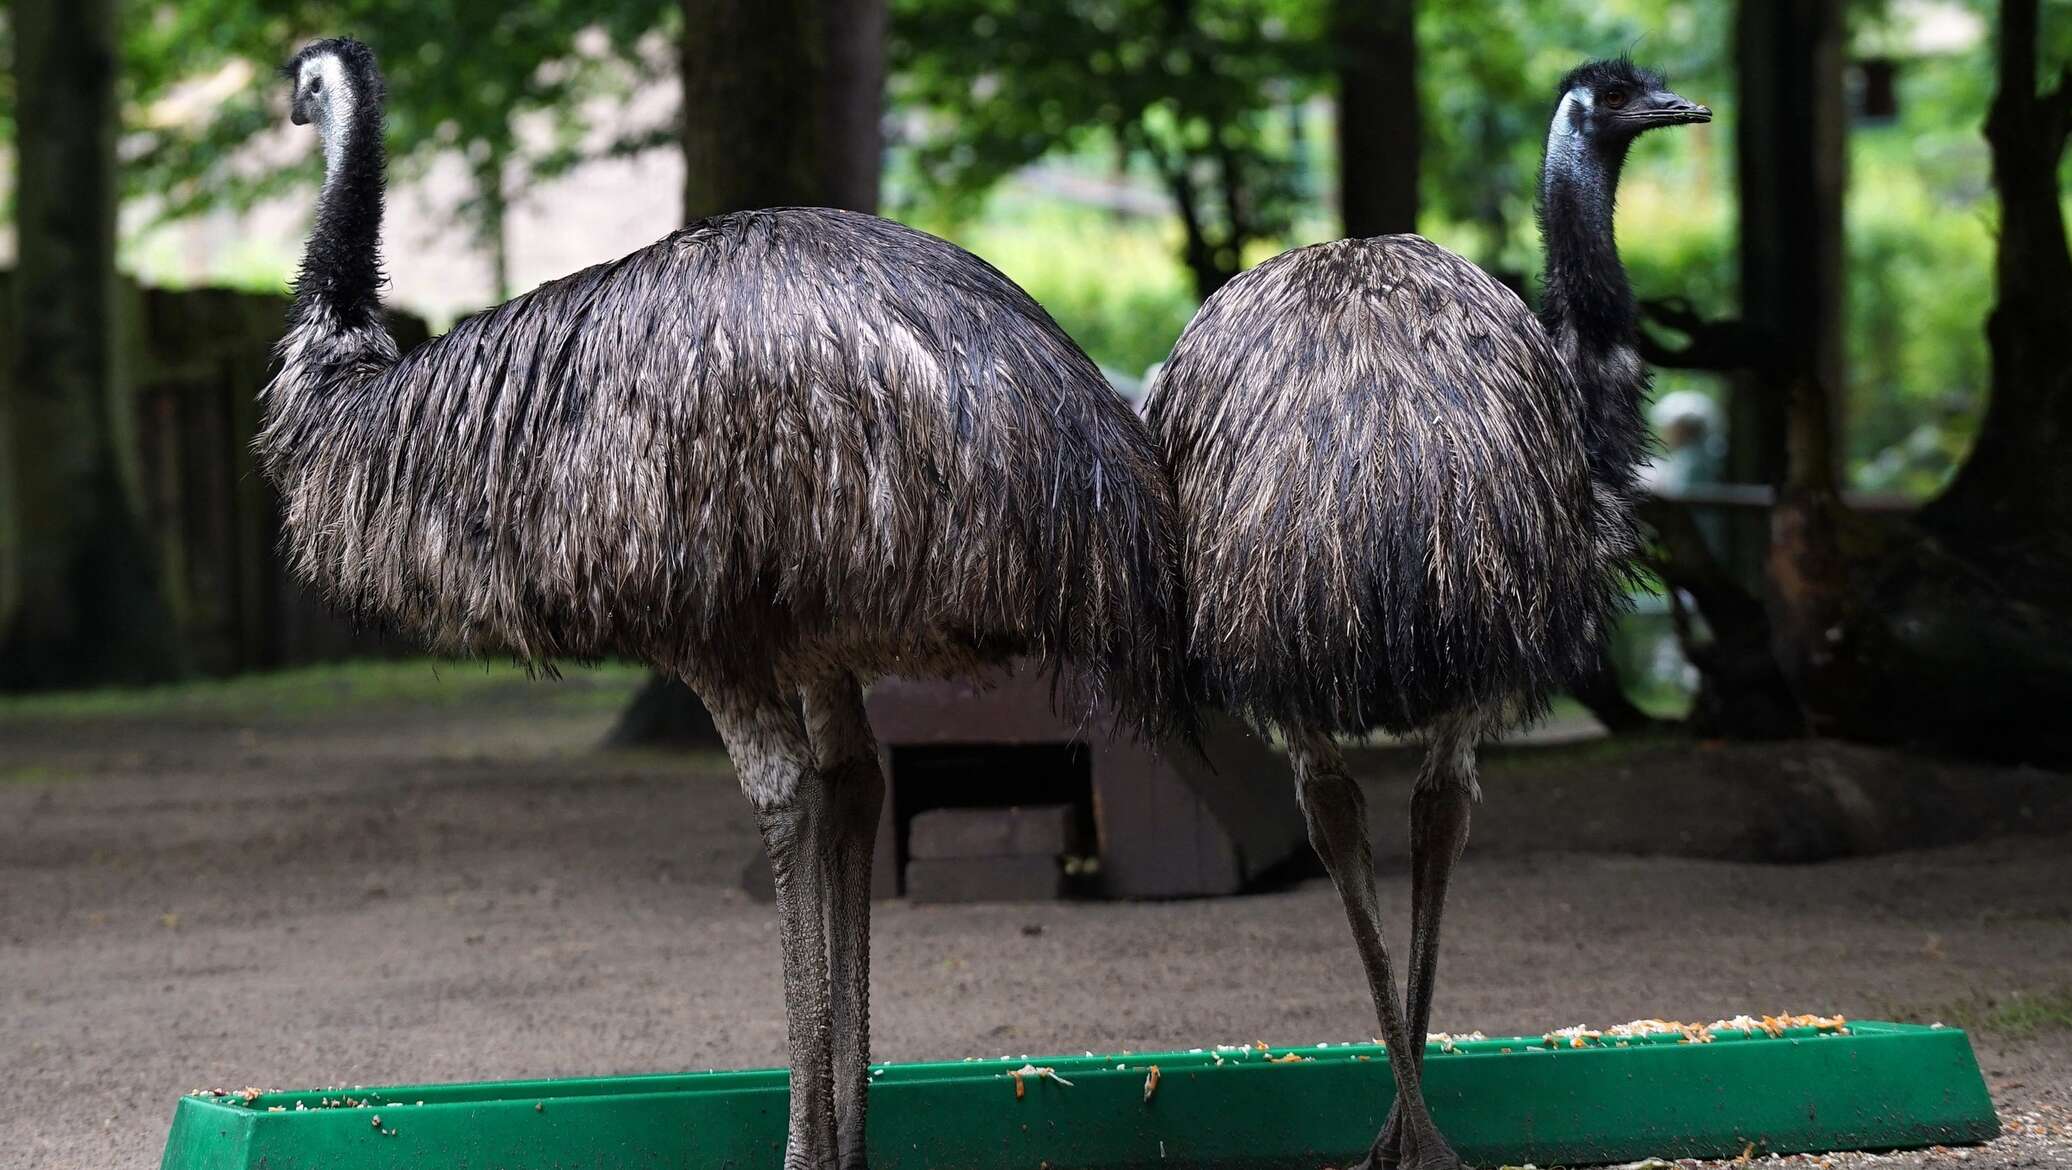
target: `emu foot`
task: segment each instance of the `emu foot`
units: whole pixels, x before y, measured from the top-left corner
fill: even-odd
[[[1352,1170],[1458,1170],[1462,1163],[1429,1120],[1420,1125],[1407,1125],[1399,1108],[1393,1105],[1383,1128],[1366,1157]]]

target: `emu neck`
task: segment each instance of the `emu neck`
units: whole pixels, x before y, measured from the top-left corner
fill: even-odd
[[[380,237],[383,215],[385,168],[381,110],[377,101],[352,102],[323,128],[326,171],[296,290],[295,323],[336,329],[348,333],[376,325],[380,319]]]
[[[1621,493],[1631,491],[1645,444],[1641,407],[1650,377],[1637,351],[1636,313],[1628,280],[1617,251],[1613,224],[1617,185],[1625,154],[1624,144],[1603,148],[1572,131],[1570,100],[1565,99],[1553,122],[1543,171],[1540,216],[1546,263],[1543,324],[1570,366],[1584,399],[1585,446],[1594,478]]]
[[[341,125],[325,126],[326,175],[296,288],[289,328],[280,345],[280,366],[265,392],[264,424],[255,442],[264,469],[277,485],[292,485],[314,461],[339,448],[342,427],[368,425],[365,412],[353,412],[347,404],[397,361],[398,349],[380,319],[380,234],[383,201],[384,163],[378,102],[365,107],[348,106]]]
[[[1634,344],[1636,316],[1630,287],[1616,247],[1614,221],[1617,187],[1625,150],[1605,150],[1567,130],[1567,107],[1562,108],[1551,132],[1542,178],[1541,216],[1546,265],[1545,315],[1549,330],[1559,337],[1566,332],[1582,352],[1601,354]]]

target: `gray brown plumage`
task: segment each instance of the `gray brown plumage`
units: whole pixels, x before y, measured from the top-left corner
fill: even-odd
[[[334,39],[311,45],[289,65],[295,121],[319,124],[327,172],[257,446],[280,491],[294,569],[338,606],[453,651],[511,653],[535,663],[625,655],[678,674],[700,693],[728,747],[770,854],[780,915],[792,1083],[787,1164],[798,1167],[862,1166],[865,1134],[870,863],[883,787],[860,688],[877,674],[957,672],[1027,654],[1068,681],[1076,713],[1101,703],[1153,734],[1185,721],[1175,512],[1152,436],[1066,335],[1023,291],[983,261],[941,240],[868,215],[791,207],[718,216],[465,320],[444,336],[403,355],[379,325],[382,79],[366,46]]]
[[[1331,242],[1283,254],[1237,277],[1203,305],[1162,370],[1150,406],[1181,500],[1192,648],[1209,700],[1262,722],[1348,732],[1418,730],[1450,710],[1538,706],[1566,674],[1589,664],[1606,614],[1615,606],[1629,515],[1594,489],[1583,441],[1584,397],[1553,343],[1515,295],[1470,263],[1415,235]]]
[[[823,209],[785,209],[725,215],[477,315],[394,363],[312,378],[329,327],[307,313],[289,337],[260,445],[283,490],[297,571],[343,605],[459,651],[507,650],[530,660],[636,656],[670,669],[724,669],[739,657],[819,654],[828,638],[867,656],[852,665],[869,675],[942,656],[990,658],[1020,650],[1083,666],[1123,708],[1153,723],[1169,711],[1174,604],[1170,502],[1148,437],[1084,355],[1010,280],[953,245],[874,217]]]
[[[1592,669],[1625,593],[1635,540],[1632,493],[1647,372],[1635,352],[1632,296],[1616,251],[1612,220],[1618,174],[1632,140],[1647,128],[1710,118],[1628,61],[1589,62],[1562,80],[1540,190],[1548,295],[1545,321],[1472,264],[1415,235],[1336,241],[1286,253],[1232,280],[1203,305],[1160,372],[1148,406],[1178,492],[1195,686],[1204,699],[1285,734],[1311,840],[1340,889],[1400,1092],[1363,1165],[1445,1170],[1459,1164],[1426,1111],[1418,1081],[1449,873],[1467,839],[1481,735],[1541,712],[1557,686]],[[1332,737],[1375,730],[1422,734],[1429,743],[1411,802],[1412,940],[1405,1012],[1382,934],[1362,795]]]

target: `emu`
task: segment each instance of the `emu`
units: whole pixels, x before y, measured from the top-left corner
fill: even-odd
[[[295,124],[316,124],[326,169],[257,448],[282,497],[292,567],[340,608],[454,652],[506,652],[535,664],[623,655],[682,676],[709,706],[755,814],[773,868],[780,919],[791,1088],[785,1165],[799,1169],[865,1165],[870,864],[884,786],[859,687],[881,673],[954,673],[1024,654],[1051,670],[1056,699],[1083,714],[1101,702],[1152,737],[1187,724],[1176,516],[1154,438],[1064,332],[1009,278],[949,243],[871,216],[806,207],[740,212],[700,221],[624,258],[548,283],[401,355],[380,322],[384,86],[372,52],[350,38],[313,42],[286,65]]]
[[[1468,835],[1480,737],[1542,712],[1554,687],[1592,667],[1606,626],[1620,605],[1635,534],[1631,495],[1643,438],[1639,410],[1649,377],[1636,352],[1634,303],[1614,244],[1613,205],[1620,170],[1633,139],[1652,127],[1709,120],[1710,112],[1668,91],[1656,75],[1622,60],[1585,63],[1561,82],[1539,190],[1546,263],[1544,317],[1469,262],[1413,234],[1337,241],[1288,252],[1237,277],[1203,304],[1160,373],[1148,410],[1179,494],[1191,657],[1203,698],[1286,736],[1309,834],[1343,900],[1387,1047],[1398,1100],[1364,1164],[1429,1169],[1459,1164],[1428,1115],[1418,1084],[1448,880]],[[1411,804],[1412,936],[1404,1015],[1380,924],[1362,791],[1348,774],[1333,736],[1377,731],[1424,735],[1428,743]]]

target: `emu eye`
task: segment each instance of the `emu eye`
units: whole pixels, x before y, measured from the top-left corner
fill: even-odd
[[[1603,99],[1605,105],[1614,110],[1622,108],[1626,103],[1628,99],[1627,93],[1620,89],[1613,89],[1606,93]]]

